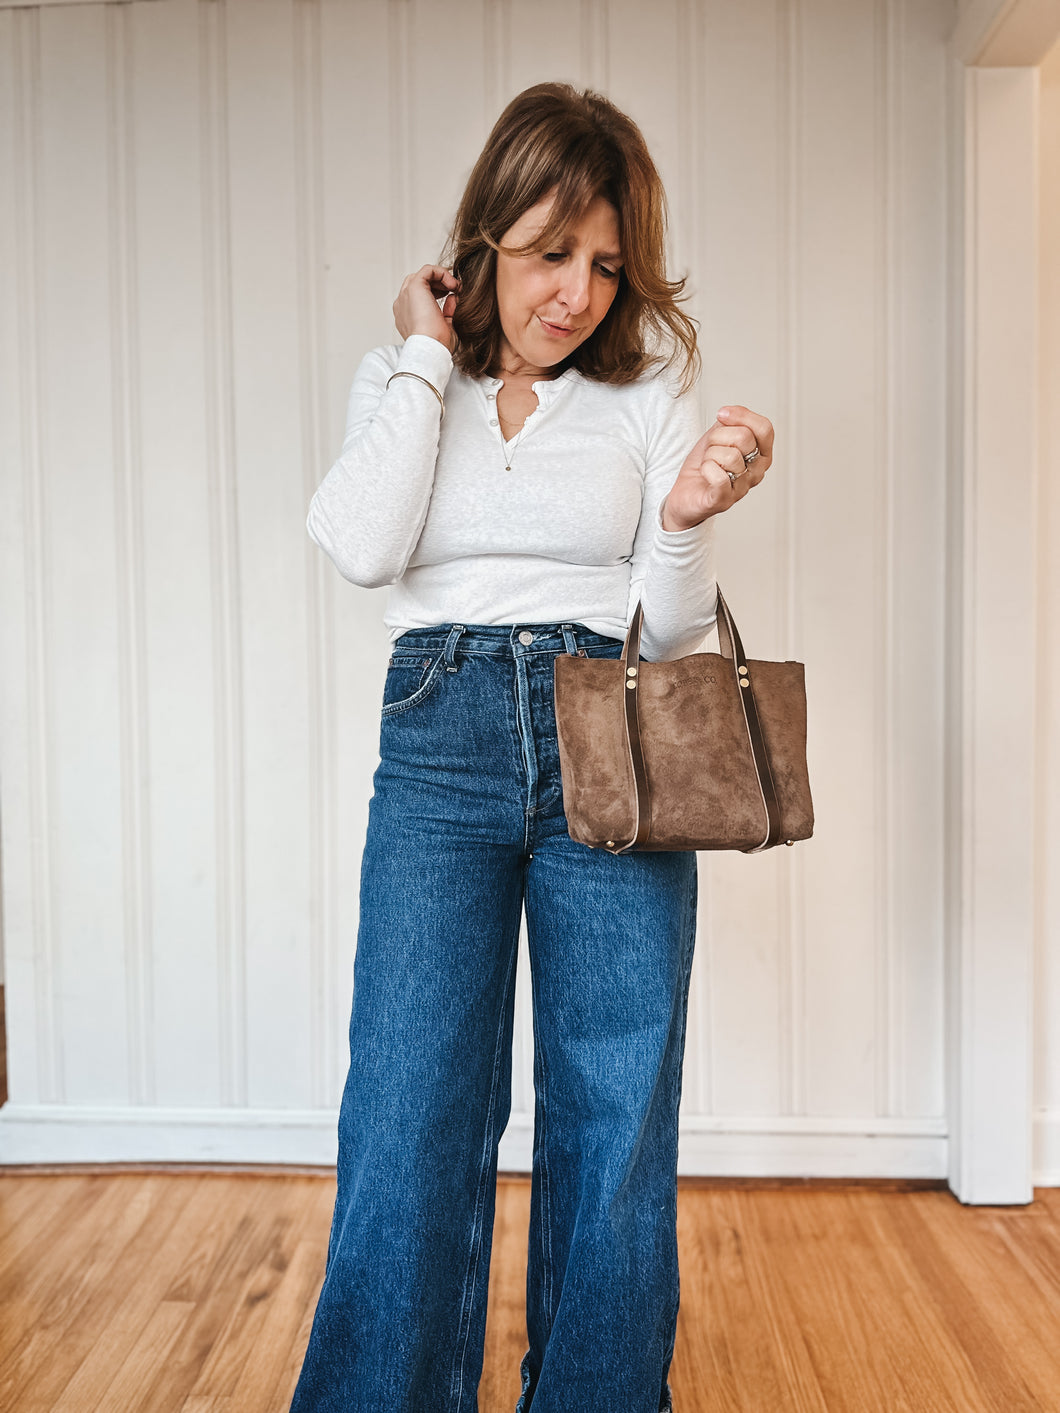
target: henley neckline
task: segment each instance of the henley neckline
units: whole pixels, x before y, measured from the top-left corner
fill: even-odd
[[[549,399],[554,395],[554,391],[561,384],[580,376],[579,371],[576,367],[569,367],[555,378],[535,380],[530,384],[533,390],[543,389]],[[501,378],[487,378],[483,381],[494,388],[498,388],[504,385],[505,380]],[[542,400],[541,393],[538,392],[539,404]]]
[[[571,382],[580,376],[579,370],[573,366],[566,369],[554,379],[543,379],[534,381],[531,386],[538,398],[538,405],[529,415],[515,436],[509,439],[504,438],[498,422],[496,431],[506,454],[510,454],[514,447],[540,418],[545,409],[553,402],[563,384]],[[495,390],[504,385],[504,378],[485,378],[481,381],[487,386]]]

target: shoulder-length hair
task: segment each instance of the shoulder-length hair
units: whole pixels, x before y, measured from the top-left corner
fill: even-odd
[[[687,280],[667,280],[665,250],[667,209],[661,180],[638,125],[601,94],[554,81],[529,87],[510,102],[497,121],[470,175],[441,259],[462,281],[453,321],[455,365],[473,377],[498,374],[502,333],[496,297],[496,261],[500,240],[527,210],[554,191],[556,196],[546,226],[531,243],[504,251],[522,255],[552,249],[597,197],[603,196],[617,211],[623,263],[614,300],[594,334],[558,366],[560,371],[572,365],[589,378],[615,384],[630,383],[653,366],[682,364],[682,388],[687,391],[698,377],[697,322],[677,307]]]

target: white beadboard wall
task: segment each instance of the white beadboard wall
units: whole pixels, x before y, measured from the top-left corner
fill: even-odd
[[[721,577],[752,653],[806,661],[816,838],[757,858],[701,855],[702,896],[684,1091],[683,1170],[700,1173],[943,1176],[946,1172],[943,949],[943,692],[946,418],[946,42],[955,6],[943,0],[356,0],[154,0],[0,9],[0,456],[3,894],[11,1100],[0,1114],[0,1158],[333,1161],[357,920],[357,889],[386,655],[382,593],[346,585],[304,535],[304,507],[341,443],[346,388],[364,350],[395,338],[389,306],[404,273],[436,257],[466,174],[503,102],[531,82],[556,77],[599,86],[640,120],[671,193],[673,270],[690,273],[702,335],[704,428],[727,400],[764,410],[777,427],[777,460],[765,484],[721,524]],[[513,1111],[501,1163],[528,1169],[532,1118],[531,1037],[523,953]],[[1043,1104],[1060,1107],[1055,1060],[1041,1067]],[[1039,936],[1055,935],[1055,872]],[[1060,662],[1055,616],[1042,650]]]

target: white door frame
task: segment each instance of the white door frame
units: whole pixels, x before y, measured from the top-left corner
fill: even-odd
[[[1035,493],[1037,473],[1037,136],[1038,66],[1060,33],[1060,9],[1053,0],[966,0],[950,38],[951,91],[950,486],[947,664],[947,1104],[950,1188],[963,1203],[1026,1203],[1032,1201],[1033,917],[1033,816],[1035,629]]]

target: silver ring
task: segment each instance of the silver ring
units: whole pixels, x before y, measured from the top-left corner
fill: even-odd
[[[754,460],[760,455],[760,450],[756,445],[756,449],[748,456],[744,456],[745,470],[749,467]]]

